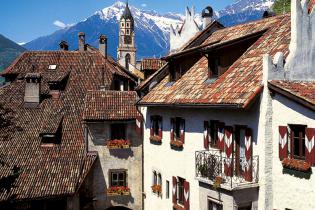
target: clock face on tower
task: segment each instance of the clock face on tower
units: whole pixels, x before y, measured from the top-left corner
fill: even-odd
[[[130,36],[126,35],[128,36],[124,36],[124,43],[127,44],[131,44],[132,41],[131,36]]]

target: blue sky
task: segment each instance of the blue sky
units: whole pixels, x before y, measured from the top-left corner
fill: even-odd
[[[58,25],[69,24],[76,23],[88,17],[98,10],[111,5],[118,0],[1,0],[0,15],[0,33],[18,43],[30,41],[40,36],[47,35],[59,29]],[[210,5],[217,11],[234,2],[231,0],[129,0],[129,4],[141,8],[149,10],[155,10],[161,13],[174,12],[184,13],[185,6],[195,6],[197,12],[200,12],[205,6]]]

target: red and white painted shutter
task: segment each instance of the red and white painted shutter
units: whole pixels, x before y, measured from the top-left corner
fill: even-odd
[[[154,118],[152,115],[150,118],[150,136],[154,136],[153,122]]]
[[[280,160],[281,160],[288,157],[288,131],[287,126],[279,126],[279,156]]]
[[[247,164],[245,166],[245,180],[251,182],[252,180],[252,130],[249,128],[248,127],[245,131],[245,159]]]
[[[172,142],[174,139],[174,131],[175,119],[173,118],[171,118],[170,127],[171,131],[170,129],[170,138]]]
[[[205,149],[209,149],[209,123],[208,121],[204,121],[204,135],[203,133],[204,137],[204,147]]]
[[[217,145],[218,149],[220,149],[222,151],[224,151],[224,134],[225,136],[224,132],[225,134],[224,130],[224,126],[225,125],[221,124],[219,125],[218,126],[218,135],[217,133],[218,137],[217,135],[218,139]]]
[[[180,139],[184,144],[185,142],[185,119],[181,119],[180,122]]]
[[[162,139],[162,117],[159,117],[158,121],[159,125],[159,129],[158,132],[159,137]]]
[[[224,169],[225,173],[227,176],[231,176],[233,175],[232,173],[233,169],[232,165],[233,147],[233,128],[230,126],[226,126],[224,130],[225,132],[224,138],[224,142],[226,157],[227,157],[224,164]]]
[[[189,203],[190,197],[190,191],[189,182],[185,181],[184,182],[184,206],[185,210],[189,210],[190,208],[190,201]]]
[[[172,200],[175,205],[177,202],[177,179],[174,175],[172,178],[173,185],[172,188]]]
[[[143,126],[142,128],[143,124],[143,120],[142,115],[141,117],[140,115],[136,117],[136,132],[139,136],[140,135],[142,134]]]
[[[313,128],[306,128],[305,131],[305,152],[306,162],[310,163],[313,167],[315,164],[315,150],[314,146],[315,142],[315,129]]]

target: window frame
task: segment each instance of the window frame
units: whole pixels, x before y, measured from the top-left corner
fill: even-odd
[[[290,157],[294,159],[302,160],[306,160],[305,149],[305,130],[307,127],[306,125],[298,124],[290,124],[289,127],[289,131],[290,139],[289,137],[290,143]],[[298,138],[299,151],[298,153],[300,154],[296,155],[295,150],[295,142],[296,138]],[[299,135],[297,136],[295,136],[295,132],[296,130],[300,130],[298,131]]]
[[[219,75],[220,57],[216,56],[210,56],[208,53],[208,78],[217,78],[221,75]]]
[[[216,209],[219,210],[223,210],[223,204],[222,203],[213,201],[212,199],[208,199],[208,210],[214,210],[213,205],[216,205],[218,207],[220,207]]]
[[[127,170],[123,169],[112,169],[114,170],[109,170],[109,179],[110,179],[109,181],[110,187],[121,187],[121,186],[125,187],[129,186],[128,185],[127,177],[128,178]],[[117,181],[116,179],[117,185],[115,185],[113,184],[114,180],[113,176],[116,174],[117,176]],[[123,174],[123,180],[120,180],[119,175],[122,174]],[[123,182],[123,185],[120,185],[120,182]]]
[[[176,197],[177,203],[181,205],[184,205],[185,200],[184,191],[184,185],[185,179],[181,178],[182,177],[177,177],[177,181],[176,186],[177,189],[176,194],[177,192]]]
[[[152,124],[153,132],[153,136],[159,136],[159,129],[163,130],[162,129],[162,126],[161,127],[161,129],[160,126],[160,122],[162,119],[163,118],[159,115],[153,115],[152,118]],[[161,125],[163,124],[162,123],[161,121]]]

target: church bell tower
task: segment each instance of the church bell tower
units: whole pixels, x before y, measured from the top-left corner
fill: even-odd
[[[126,7],[120,19],[119,32],[119,46],[117,50],[117,59],[120,65],[124,66],[126,69],[131,70],[130,65],[136,67],[136,56],[135,39],[134,24],[134,20],[127,2]]]

